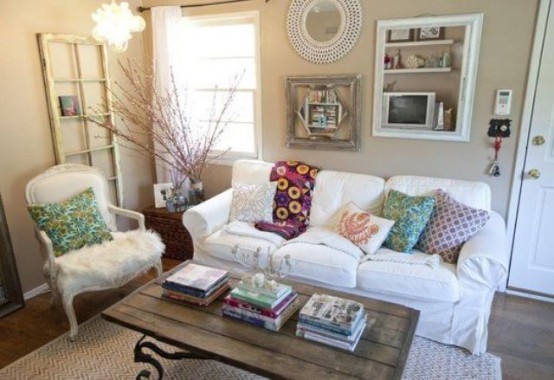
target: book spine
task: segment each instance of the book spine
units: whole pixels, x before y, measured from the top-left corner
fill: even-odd
[[[307,333],[312,333],[324,335],[342,342],[353,342],[355,339],[355,335],[351,334],[352,335],[345,335],[328,330],[323,331],[312,326],[299,322],[297,325],[297,330]]]
[[[259,306],[253,304],[230,296],[225,298],[224,302],[232,306],[251,311],[271,318],[276,318],[283,313],[283,312],[292,302],[298,298],[297,293],[292,292],[284,298],[278,305],[273,308],[263,308]]]
[[[244,284],[241,280],[237,285],[237,287],[245,291],[257,294],[261,294],[265,296],[274,298],[278,298],[283,295],[286,291],[291,290],[291,288],[287,286],[283,285],[280,285],[277,292],[272,292],[268,290],[266,290],[262,288],[258,288]]]
[[[162,288],[172,291],[179,292],[192,296],[200,298],[204,298],[208,295],[207,292],[197,290],[181,286],[175,283],[169,282],[165,281],[167,282],[162,283]]]
[[[257,326],[262,327],[269,330],[276,331],[276,326],[273,325],[268,323],[262,319],[249,316],[246,316],[224,308],[222,310],[222,314],[225,316],[230,317],[234,319],[239,320],[253,324]]]
[[[225,298],[224,303],[232,307],[238,308],[256,313],[257,314],[272,318],[278,317],[278,314],[270,309],[260,308],[253,305],[247,302],[234,298]]]
[[[272,309],[275,305],[273,304],[277,302],[271,302],[267,300],[262,299],[261,297],[257,297],[244,292],[237,292],[233,291],[232,294],[233,297],[239,299],[243,301],[248,302],[261,307],[263,308]]]
[[[350,351],[354,351],[355,347],[356,347],[356,343],[348,343],[324,337],[320,335],[309,333],[308,332],[304,333],[300,332],[300,336],[297,330],[297,335],[306,339],[338,348]]]
[[[187,298],[181,297],[172,293],[171,293],[166,292],[162,294],[163,297],[176,301],[192,304],[200,306],[207,306],[210,304],[209,303],[198,300],[199,301],[189,299]]]
[[[307,320],[305,316],[301,315],[300,318],[300,322],[310,325],[316,328],[317,329],[322,329],[331,331],[343,335],[348,336],[352,334],[352,330],[349,328],[342,327],[331,324],[326,323],[318,320],[308,319]]]

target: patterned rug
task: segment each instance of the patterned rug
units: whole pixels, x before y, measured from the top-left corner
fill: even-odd
[[[72,342],[64,335],[6,367],[0,370],[0,379],[6,380],[33,379],[134,379],[138,372],[148,367],[142,363],[136,364],[133,360],[133,348],[141,334],[105,321],[98,316],[80,326],[78,342]],[[436,379],[462,379],[501,380],[500,358],[488,353],[480,356],[473,356],[461,349],[436,343],[420,337],[415,337],[403,378],[431,380]],[[263,379],[263,378],[225,364],[210,360],[186,360],[178,361],[160,360],[166,372],[164,378],[169,380],[186,379]],[[161,347],[171,351],[176,349],[160,343]],[[155,369],[149,368],[153,373],[151,378],[155,378]]]

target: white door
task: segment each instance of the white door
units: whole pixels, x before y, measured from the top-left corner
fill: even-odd
[[[554,6],[550,7],[535,97],[520,197],[508,285],[509,289],[525,291],[547,296],[554,297],[554,68]]]

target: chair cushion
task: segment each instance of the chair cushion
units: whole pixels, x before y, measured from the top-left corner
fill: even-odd
[[[385,245],[395,251],[409,253],[416,244],[421,233],[429,220],[434,207],[435,201],[434,196],[416,196],[412,197],[395,190],[391,190],[388,195],[383,211],[384,218],[394,220],[395,223],[385,241]]]
[[[70,251],[95,244],[99,244],[108,240],[112,240],[112,236],[103,218],[98,209],[93,189],[89,188],[67,200],[60,203],[32,204],[28,206],[28,210],[31,216],[41,230],[45,231],[52,242],[55,256],[60,256]]]
[[[55,263],[59,271],[57,279],[58,283],[58,288],[66,294],[78,294],[84,291],[104,289],[121,285],[130,280],[144,270],[159,263],[165,247],[158,234],[150,231],[133,230],[133,231],[112,233],[114,239],[98,245],[84,247],[55,259]]]
[[[349,202],[343,210],[339,221],[335,227],[335,231],[340,235],[346,238],[359,247],[367,254],[374,254],[380,248],[390,231],[395,222],[390,220],[378,217],[357,207],[354,203]]]
[[[473,208],[456,201],[447,193],[439,189],[435,192],[436,206],[426,227],[422,233],[417,244],[417,248],[424,252],[431,254],[438,254],[448,263],[457,263],[459,254],[462,246],[467,240],[473,236],[486,224],[490,217],[487,211]]]
[[[229,221],[239,221],[253,223],[261,221],[270,222],[273,220],[273,200],[275,195],[276,181],[271,183],[247,185],[241,184],[233,185],[233,195],[231,205]]]
[[[428,265],[379,261],[367,261],[360,264],[357,274],[357,287],[363,290],[390,295],[401,296],[419,300],[433,301],[456,302],[459,298],[459,290],[455,265],[442,262],[435,268]],[[381,248],[376,255],[386,255],[392,253],[391,249]],[[406,254],[407,258],[417,258]],[[415,250],[414,253],[422,253]]]

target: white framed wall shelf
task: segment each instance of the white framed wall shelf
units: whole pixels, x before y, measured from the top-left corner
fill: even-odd
[[[113,203],[123,207],[123,194],[119,153],[116,136],[90,121],[91,117],[108,120],[115,124],[115,117],[112,111],[112,96],[109,90],[110,82],[107,51],[106,46],[90,37],[58,34],[42,33],[37,35],[43,71],[56,164],[75,163],[98,167],[104,172],[110,182],[110,191]]]
[[[477,75],[477,67],[483,18],[483,14],[466,14],[385,20],[377,20],[377,35],[375,60],[373,118],[373,136],[384,137],[467,142],[470,138],[473,98]]]

